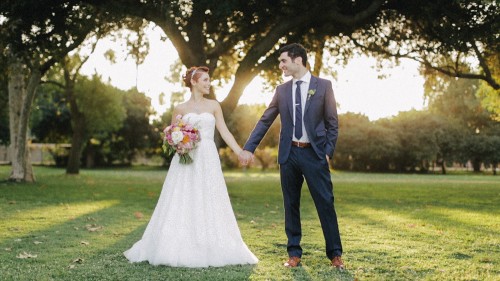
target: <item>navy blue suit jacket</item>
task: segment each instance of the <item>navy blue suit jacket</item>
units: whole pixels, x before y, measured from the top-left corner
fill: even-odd
[[[331,81],[313,76],[312,75],[310,82],[303,118],[306,131],[312,146],[319,159],[324,159],[327,154],[332,159],[336,144],[338,135],[338,119],[335,99]],[[273,99],[256,125],[245,145],[244,149],[253,153],[279,113],[281,120],[281,127],[278,158],[279,165],[285,163],[288,158],[294,131],[292,91],[292,80],[280,85],[276,89]],[[311,96],[310,92],[314,92]]]

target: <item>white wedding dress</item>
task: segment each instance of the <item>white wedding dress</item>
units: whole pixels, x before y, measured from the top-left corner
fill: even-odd
[[[201,140],[197,148],[190,153],[194,161],[187,165],[179,163],[179,157],[177,153],[173,158],[162,189],[157,205],[141,239],[128,250],[123,253],[130,262],[139,262],[146,261],[154,265],[165,265],[177,267],[215,267],[238,264],[254,264],[259,261],[243,241],[234,215],[223,176],[219,156],[214,141],[215,117],[209,113],[189,113],[183,116],[183,120],[198,127],[201,134]]]

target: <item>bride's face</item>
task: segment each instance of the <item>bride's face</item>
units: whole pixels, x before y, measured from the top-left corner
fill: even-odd
[[[197,81],[192,81],[193,89],[200,92],[204,94],[202,95],[208,95],[210,90],[210,77],[207,72],[202,72],[200,76],[198,77]]]

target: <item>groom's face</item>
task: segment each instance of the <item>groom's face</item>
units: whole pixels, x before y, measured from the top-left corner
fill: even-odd
[[[303,60],[299,57],[292,59],[288,54],[288,52],[283,52],[279,57],[279,67],[282,71],[284,75],[284,76],[289,77],[287,76],[292,76],[299,71],[301,64],[301,60]]]

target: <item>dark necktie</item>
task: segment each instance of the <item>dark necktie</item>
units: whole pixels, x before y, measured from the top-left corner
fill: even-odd
[[[295,99],[295,137],[299,140],[302,136],[303,135],[302,128],[302,114],[301,95],[300,84],[304,81],[298,81],[296,82],[297,88],[296,86]]]

